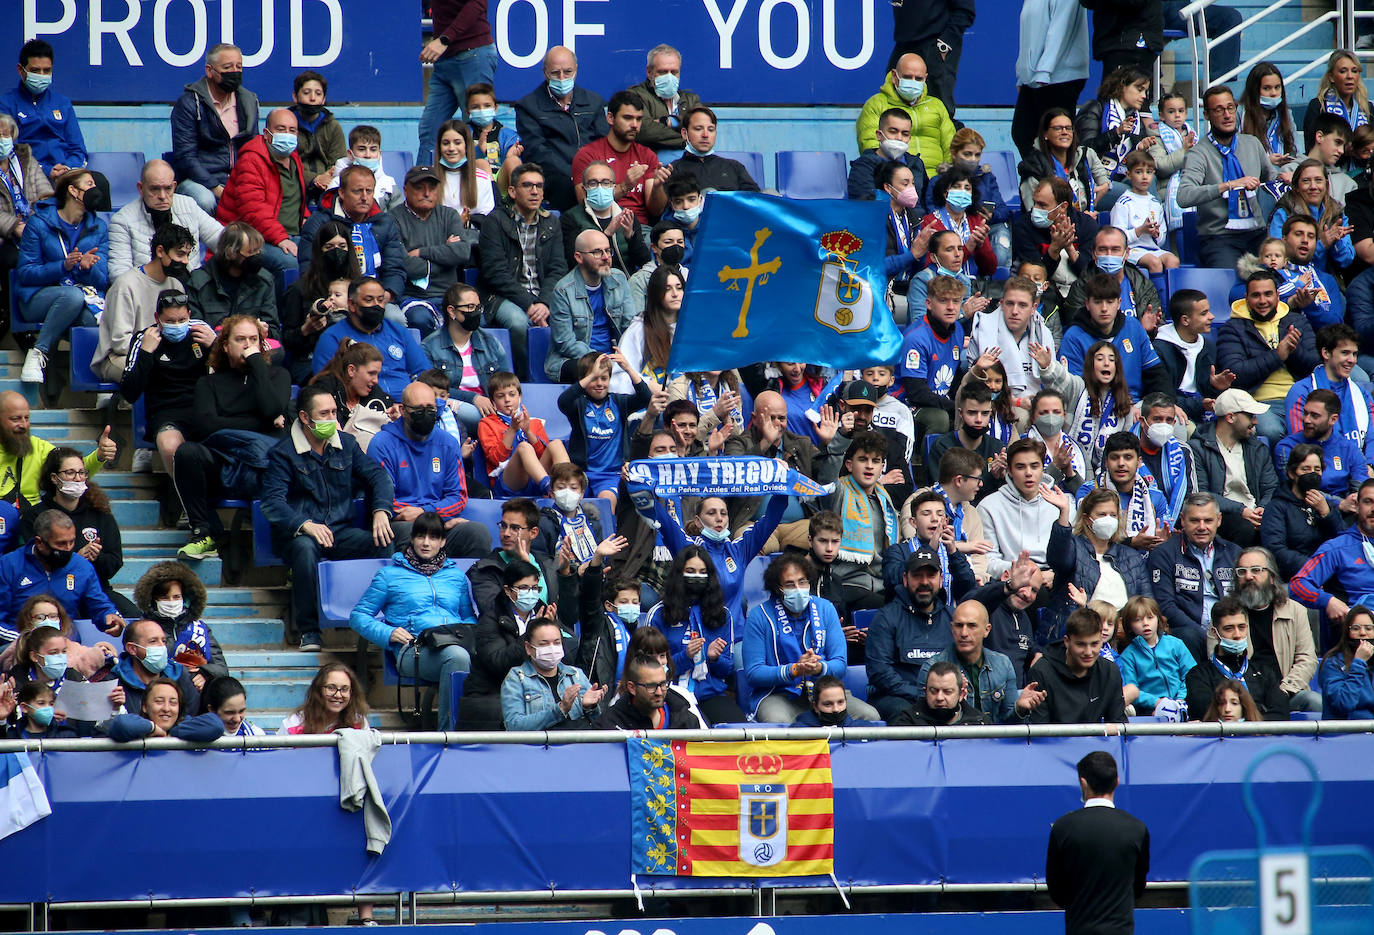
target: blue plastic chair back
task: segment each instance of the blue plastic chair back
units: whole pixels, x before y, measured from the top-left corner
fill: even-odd
[[[398,195],[403,182],[405,174],[413,166],[413,155],[408,151],[390,151],[382,153],[382,166],[384,171],[396,180]]]
[[[865,666],[855,666],[851,665],[846,667],[846,672],[843,680],[845,688],[857,699],[867,701],[867,694],[868,686]]]
[[[262,512],[260,501],[253,501],[252,506],[251,520],[253,537],[253,552],[254,564],[259,567],[280,565],[284,564],[283,560],[275,554],[273,547],[270,528],[270,524]]]
[[[742,606],[746,614],[750,608],[765,600],[768,596],[763,583],[764,573],[774,556],[769,554],[755,556],[746,567],[742,593]]]
[[[1230,317],[1230,291],[1236,280],[1235,270],[1193,267],[1181,267],[1166,271],[1166,282],[1168,294],[1172,296],[1182,289],[1195,289],[1202,292],[1207,296],[1211,310],[1214,316],[1213,330]]]
[[[762,153],[753,151],[723,151],[717,150],[715,154],[723,158],[732,159],[742,164],[757,184],[762,188],[765,181],[765,161]]]
[[[844,153],[835,151],[780,151],[776,154],[777,190],[785,197],[800,199],[841,199],[847,196],[847,164]]]
[[[137,185],[141,178],[145,160],[142,152],[92,152],[88,154],[87,169],[104,174],[109,183],[112,209],[117,212],[124,205],[139,199]]]
[[[550,346],[550,329],[546,326],[541,327],[530,327],[527,332],[528,374],[520,374],[523,382],[530,384],[544,384],[550,382],[544,371],[544,363],[548,355]]]
[[[851,615],[852,624],[859,629],[867,630],[878,613],[878,609],[862,609],[853,611]]]
[[[92,647],[98,642],[103,641],[111,643],[118,653],[123,651],[123,637],[111,635],[100,630],[92,620],[86,619],[73,619],[73,628],[77,642],[86,647]]]
[[[558,407],[558,398],[568,387],[562,384],[537,383],[522,386],[522,402],[532,416],[544,420],[546,432],[550,440],[557,439],[566,441],[571,436],[571,425],[566,416]]]
[[[506,500],[492,499],[469,499],[462,513],[462,518],[474,523],[479,523],[487,527],[490,532],[493,544],[499,542],[499,525]]]
[[[338,561],[321,561],[318,566],[319,608],[319,622],[321,627],[346,628],[353,609],[379,570],[392,560],[388,558],[375,558]]]
[[[1197,216],[1195,211],[1185,211],[1183,215],[1181,229],[1177,232],[1176,241],[1177,253],[1183,266],[1196,266],[1200,260],[1199,241],[1197,230]]]
[[[1018,157],[1015,153],[1003,151],[984,151],[983,160],[990,168],[996,179],[1004,201],[1015,210],[1020,207],[1019,175],[1017,171]]]
[[[75,391],[86,392],[115,392],[118,388],[118,384],[106,382],[93,372],[91,365],[99,338],[99,328],[95,326],[80,326],[71,328],[69,337],[71,349],[70,364],[70,388]]]
[[[484,331],[489,335],[497,340],[504,349],[508,363],[513,367],[513,353],[511,339],[509,330],[505,328],[486,328],[484,325]]]
[[[147,431],[147,419],[145,398],[141,395],[138,400],[132,404],[132,433],[135,447],[139,449],[152,450],[156,448],[155,443],[144,439]]]

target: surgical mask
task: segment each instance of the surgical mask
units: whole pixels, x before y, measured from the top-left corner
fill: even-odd
[[[41,94],[49,88],[52,82],[52,74],[37,74],[26,71],[24,81],[25,86],[35,95]]]
[[[162,673],[168,664],[168,651],[165,645],[143,647],[145,654],[142,664],[148,671],[155,673]]]
[[[552,498],[556,506],[561,510],[565,512],[573,512],[578,506],[581,499],[581,493],[575,489],[565,488],[560,488],[552,491]]]
[[[914,184],[896,192],[892,197],[902,208],[912,208],[916,206],[919,200],[919,192]]]
[[[296,134],[292,133],[278,132],[273,132],[270,144],[271,149],[278,155],[289,155],[296,150],[298,141]]]
[[[424,438],[429,436],[433,431],[437,422],[438,416],[438,411],[426,408],[418,411],[410,412],[405,414],[406,426],[414,435]]]
[[[41,667],[44,674],[50,679],[58,679],[64,676],[68,668],[67,653],[57,653],[59,654],[43,655]]]
[[[1052,222],[1049,216],[1049,210],[1038,207],[1033,207],[1031,211],[1031,222],[1037,229],[1046,229],[1050,227]]]
[[[463,156],[463,158],[455,162],[444,158],[440,158],[440,163],[445,169],[452,170],[460,170],[467,162],[467,158]]]
[[[1116,534],[1119,527],[1119,521],[1117,517],[1107,516],[1100,516],[1091,521],[1091,531],[1099,540],[1110,541]]]
[[[1124,257],[1108,255],[1096,257],[1096,265],[1102,272],[1108,275],[1114,275],[1122,271],[1124,267],[1125,261]]]
[[[231,71],[233,72],[217,73],[217,81],[221,89],[226,92],[232,93],[238,90],[242,84],[243,75],[242,71]]]
[[[847,711],[842,709],[837,711],[815,711],[817,719],[822,726],[833,727],[840,726],[847,717]]]
[[[706,150],[700,150],[694,145],[688,142],[687,146],[692,153],[703,159],[715,153],[715,145]]]
[[[908,151],[909,144],[903,140],[883,139],[879,141],[878,148],[882,156],[888,160],[902,160]]]
[[[1321,472],[1311,472],[1297,476],[1295,485],[1299,491],[1305,493],[1309,491],[1316,490],[1321,487],[1322,480],[1322,476]]]
[[[690,226],[696,223],[702,211],[703,205],[699,200],[696,204],[690,207],[674,211],[675,216],[682,222]]]
[[[575,78],[549,78],[548,85],[552,93],[559,97],[565,97],[571,93],[575,84]]]
[[[1281,105],[1283,101],[1282,97],[1268,97],[1260,96],[1260,103],[1263,109],[1271,111],[1276,109]]]
[[[619,619],[627,625],[634,625],[638,623],[641,615],[640,605],[628,603],[620,604],[616,605],[616,614]]]
[[[533,611],[538,604],[540,599],[538,588],[525,590],[525,589],[517,590],[514,605],[518,612],[523,615],[528,614]]]
[[[373,158],[353,157],[353,164],[367,168],[375,173],[381,166],[381,158]]]
[[[672,266],[676,266],[681,264],[685,256],[685,246],[678,244],[671,244],[662,248],[660,252],[660,259],[663,264]]]
[[[538,666],[545,669],[555,668],[564,658],[564,650],[561,643],[537,647],[535,651],[535,661]]]
[[[708,576],[704,573],[684,573],[682,576],[685,590],[690,594],[695,595],[699,595],[705,590],[708,580]]]
[[[45,728],[51,725],[54,715],[54,707],[50,705],[46,706],[30,706],[28,710],[30,716],[34,723]]]
[[[590,209],[596,211],[603,211],[609,209],[614,202],[614,192],[612,188],[599,186],[586,190],[586,206]]]
[[[679,85],[679,77],[671,73],[658,75],[653,79],[655,94],[661,99],[667,100],[677,96]]]
[[[471,122],[479,126],[484,127],[489,125],[495,121],[497,110],[494,108],[481,108],[469,110],[469,118]]]
[[[12,138],[8,137],[0,137],[0,159],[9,159],[13,152],[14,142]]]
[[[946,195],[946,206],[957,211],[965,211],[972,205],[972,193],[966,190],[960,189],[950,189]]]
[[[1064,416],[1056,414],[1049,414],[1036,418],[1034,426],[1041,438],[1046,439],[1057,437],[1063,429]]]
[[[925,89],[925,82],[919,79],[899,78],[896,85],[897,94],[905,101],[911,103],[920,98]]]
[[[1224,652],[1235,655],[1240,656],[1245,654],[1248,647],[1248,640],[1235,640],[1222,637],[1218,637],[1218,647]]]
[[[161,324],[159,329],[162,337],[173,343],[179,343],[183,341],[188,337],[190,330],[189,320],[184,322],[168,323]]]
[[[180,616],[184,608],[184,600],[179,598],[177,599],[165,599],[155,601],[155,608],[158,614],[169,619],[174,619]]]
[[[1173,426],[1167,423],[1154,423],[1147,427],[1146,433],[1148,440],[1157,448],[1163,448],[1173,436]]]
[[[363,306],[358,309],[358,318],[365,331],[372,332],[382,325],[385,315],[385,308],[380,306]]]
[[[704,527],[700,530],[702,536],[712,542],[719,543],[727,541],[730,538],[729,527],[719,530],[709,527]]]
[[[34,627],[48,627],[61,630],[61,621],[59,617],[53,616],[35,617],[32,622]]]
[[[59,486],[59,492],[65,496],[79,500],[88,489],[87,483],[83,481],[62,481]]]
[[[322,440],[326,440],[335,436],[338,428],[338,424],[337,420],[320,420],[311,422],[311,431],[315,438]]]
[[[792,613],[800,613],[807,608],[811,596],[808,589],[800,588],[785,588],[782,592],[782,598],[785,608]]]

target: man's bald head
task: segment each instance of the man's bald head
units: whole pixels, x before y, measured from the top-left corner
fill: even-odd
[[[405,387],[402,396],[402,404],[407,407],[416,408],[436,405],[436,395],[433,388],[423,382],[412,382]]]
[[[583,231],[576,237],[574,247],[576,252],[585,254],[597,249],[605,249],[609,247],[609,240],[602,231],[589,229]]]
[[[0,413],[7,416],[12,413],[23,412],[26,416],[29,412],[29,403],[23,395],[15,391],[0,392]]]
[[[266,129],[272,133],[295,133],[298,126],[297,118],[293,112],[284,108],[279,108],[271,111],[267,117]]]
[[[29,433],[30,410],[28,402],[24,396],[14,391],[6,391],[0,394],[0,447],[10,456],[21,457],[32,453],[32,440]]]
[[[151,212],[165,212],[170,210],[176,183],[174,170],[169,163],[161,159],[154,159],[145,163],[138,186],[141,198],[146,208]]]
[[[599,282],[601,277],[609,273],[612,267],[610,242],[605,234],[598,230],[585,230],[577,236],[574,246],[574,259],[587,283],[594,286]]]
[[[555,46],[546,53],[543,62],[544,74],[546,78],[558,78],[575,77],[577,66],[577,57],[571,49],[565,46]]]
[[[774,429],[779,431],[785,427],[787,412],[786,404],[782,396],[774,391],[763,391],[755,399],[751,420],[756,432],[777,441],[773,434]]]
[[[954,610],[952,620],[959,622],[970,622],[985,625],[990,622],[986,607],[980,602],[972,600],[967,600],[958,604]]]
[[[920,55],[913,53],[908,53],[901,56],[898,60],[894,70],[899,78],[926,80],[928,73],[928,69],[925,61]]]

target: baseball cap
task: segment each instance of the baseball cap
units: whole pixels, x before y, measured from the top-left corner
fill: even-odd
[[[407,185],[423,180],[429,180],[439,184],[443,181],[441,177],[433,167],[429,166],[414,166],[407,171],[404,178],[404,184]]]
[[[1226,390],[1219,394],[1214,403],[1214,414],[1218,417],[1233,413],[1245,413],[1257,416],[1270,412],[1269,407],[1257,401],[1252,395],[1245,391],[1232,388]]]
[[[906,568],[907,573],[926,568],[940,569],[940,563],[935,552],[929,548],[921,547],[916,550],[907,561]]]
[[[854,380],[849,383],[845,390],[844,395],[845,402],[851,405],[855,404],[876,406],[877,402],[875,390],[871,385],[862,380]]]

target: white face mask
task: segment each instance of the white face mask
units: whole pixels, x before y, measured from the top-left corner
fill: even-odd
[[[908,150],[908,143],[900,140],[886,139],[881,139],[878,147],[880,152],[883,157],[889,160],[898,160],[903,158]]]
[[[552,497],[557,508],[565,512],[569,513],[575,510],[579,505],[581,498],[580,494],[576,489],[563,488],[552,491]]]
[[[179,617],[183,611],[184,607],[184,600],[179,598],[177,599],[167,599],[155,601],[155,607],[159,615],[171,619]]]
[[[1119,525],[1119,521],[1117,517],[1107,516],[1102,516],[1093,520],[1091,524],[1092,533],[1099,539],[1109,541],[1115,536]]]
[[[536,647],[534,657],[537,666],[543,669],[552,669],[557,667],[564,657],[564,650],[561,642],[551,645]]]
[[[59,492],[65,496],[75,499],[80,499],[88,489],[87,483],[83,481],[62,481],[59,486]]]
[[[1158,448],[1164,447],[1168,440],[1173,437],[1173,426],[1167,423],[1155,423],[1148,426],[1146,433],[1150,442]]]

